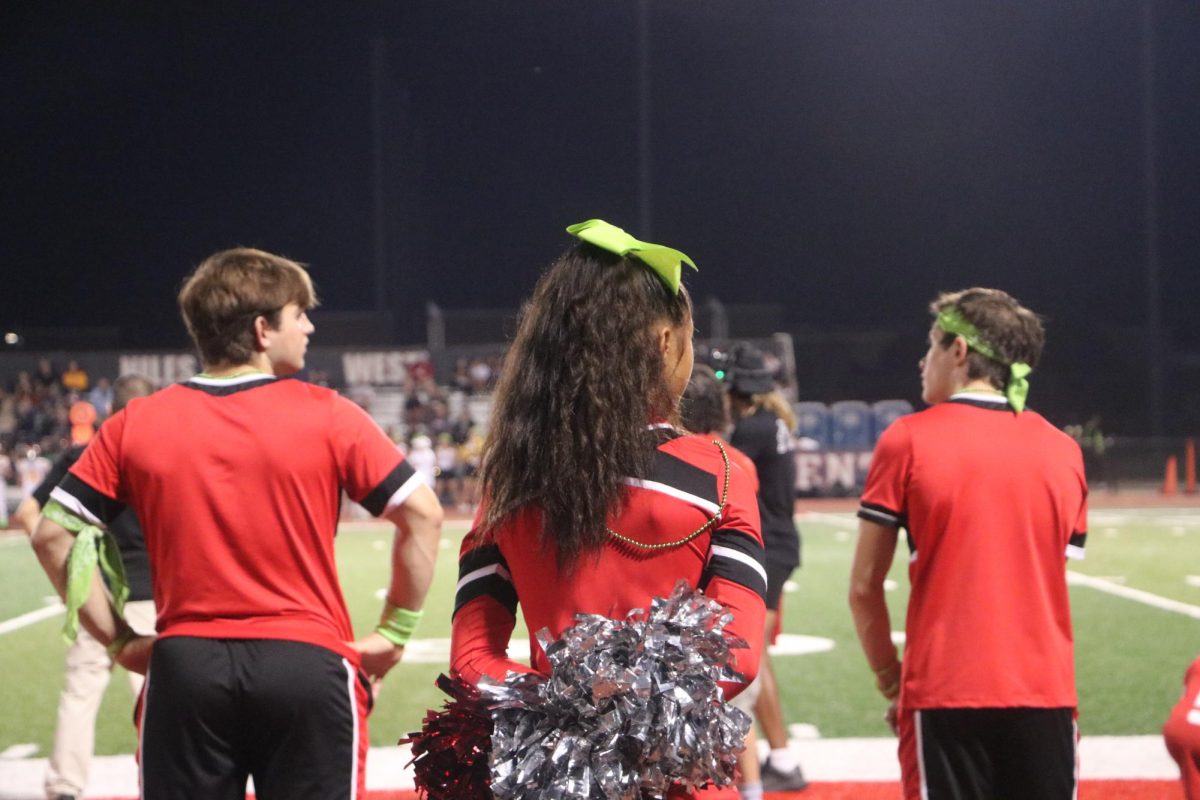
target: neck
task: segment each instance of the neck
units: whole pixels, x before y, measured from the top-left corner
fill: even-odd
[[[224,363],[208,364],[204,365],[203,375],[213,378],[225,378],[257,373],[270,375],[274,374],[270,362],[265,353],[260,353],[247,362],[236,364]]]
[[[1003,390],[998,389],[985,379],[973,379],[958,387],[954,393],[969,392],[1002,395],[1004,394]]]

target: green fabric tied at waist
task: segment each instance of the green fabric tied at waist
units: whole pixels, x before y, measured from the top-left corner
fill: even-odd
[[[63,629],[64,640],[68,643],[74,642],[78,634],[80,608],[89,596],[94,572],[98,565],[107,579],[117,613],[122,614],[129,594],[129,587],[117,543],[112,534],[80,518],[52,499],[42,511],[44,516],[75,535],[75,541],[71,548],[67,561],[66,618]]]

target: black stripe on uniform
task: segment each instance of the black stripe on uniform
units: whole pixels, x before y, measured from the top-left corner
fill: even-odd
[[[1074,547],[1083,548],[1085,547],[1087,532],[1077,532],[1072,534],[1069,540],[1069,545]]]
[[[705,589],[714,577],[720,577],[746,587],[765,598],[767,588],[765,576],[765,552],[763,546],[751,536],[742,531],[734,529],[719,529],[713,534],[710,544],[710,550],[715,547],[734,552],[752,559],[763,571],[759,571],[741,559],[713,551],[702,573],[699,584],[701,590]]]
[[[715,505],[719,505],[720,501],[718,481],[722,478],[668,453],[656,451],[647,480],[658,482],[708,501]]]
[[[989,401],[963,397],[953,397],[944,402],[966,405],[986,410],[1012,412],[1016,411],[1006,400],[998,402],[989,402]]]
[[[106,525],[126,509],[126,505],[98,491],[73,474],[68,472],[57,487],[75,499],[89,512]]]
[[[905,515],[878,504],[866,502],[861,502],[857,514],[859,518],[869,521],[894,527],[907,527],[907,520]]]
[[[490,569],[495,570],[473,578],[458,588],[455,599],[454,614],[465,605],[479,596],[488,595],[500,602],[511,614],[516,615],[517,595],[510,579],[506,577],[509,573],[507,563],[497,546],[493,544],[486,544],[473,549],[462,556],[459,565],[459,583],[477,571]]]
[[[382,482],[364,497],[360,503],[372,516],[379,517],[384,513],[388,501],[415,473],[414,468],[406,461],[402,461],[384,478]]]
[[[265,375],[260,379],[241,381],[234,383],[224,383],[213,385],[197,382],[190,380],[183,383],[184,387],[202,392],[211,396],[222,397],[273,384],[281,380],[290,380],[294,378],[277,378],[273,376]]]

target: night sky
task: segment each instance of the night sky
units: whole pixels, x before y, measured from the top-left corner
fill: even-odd
[[[173,296],[187,269],[216,249],[242,244],[270,249],[310,264],[327,310],[375,308],[371,41],[383,42],[383,155],[387,296],[400,343],[421,341],[427,299],[449,308],[516,307],[545,265],[570,242],[563,226],[596,215],[689,253],[700,266],[692,291],[733,303],[782,303],[790,331],[913,329],[914,360],[927,322],[925,304],[937,291],[984,283],[1006,289],[1048,318],[1051,344],[1101,359],[1088,345],[1136,335],[1147,319],[1146,125],[1141,3],[1110,0],[987,2],[649,2],[650,230],[640,228],[637,3],[626,1],[359,3],[334,12],[330,3],[6,4],[0,14],[0,143],[4,166],[0,214],[5,326],[120,325],[127,346],[178,346],[183,341]],[[1155,0],[1153,31],[1157,240],[1165,324],[1172,353],[1200,350],[1194,318],[1200,276],[1200,2]]]

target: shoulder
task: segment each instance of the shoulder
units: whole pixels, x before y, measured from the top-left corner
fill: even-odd
[[[1060,448],[1065,452],[1082,457],[1082,451],[1077,441],[1033,410],[1027,410],[1021,413],[1022,420],[1029,429],[1044,439],[1048,446],[1054,446]]]

